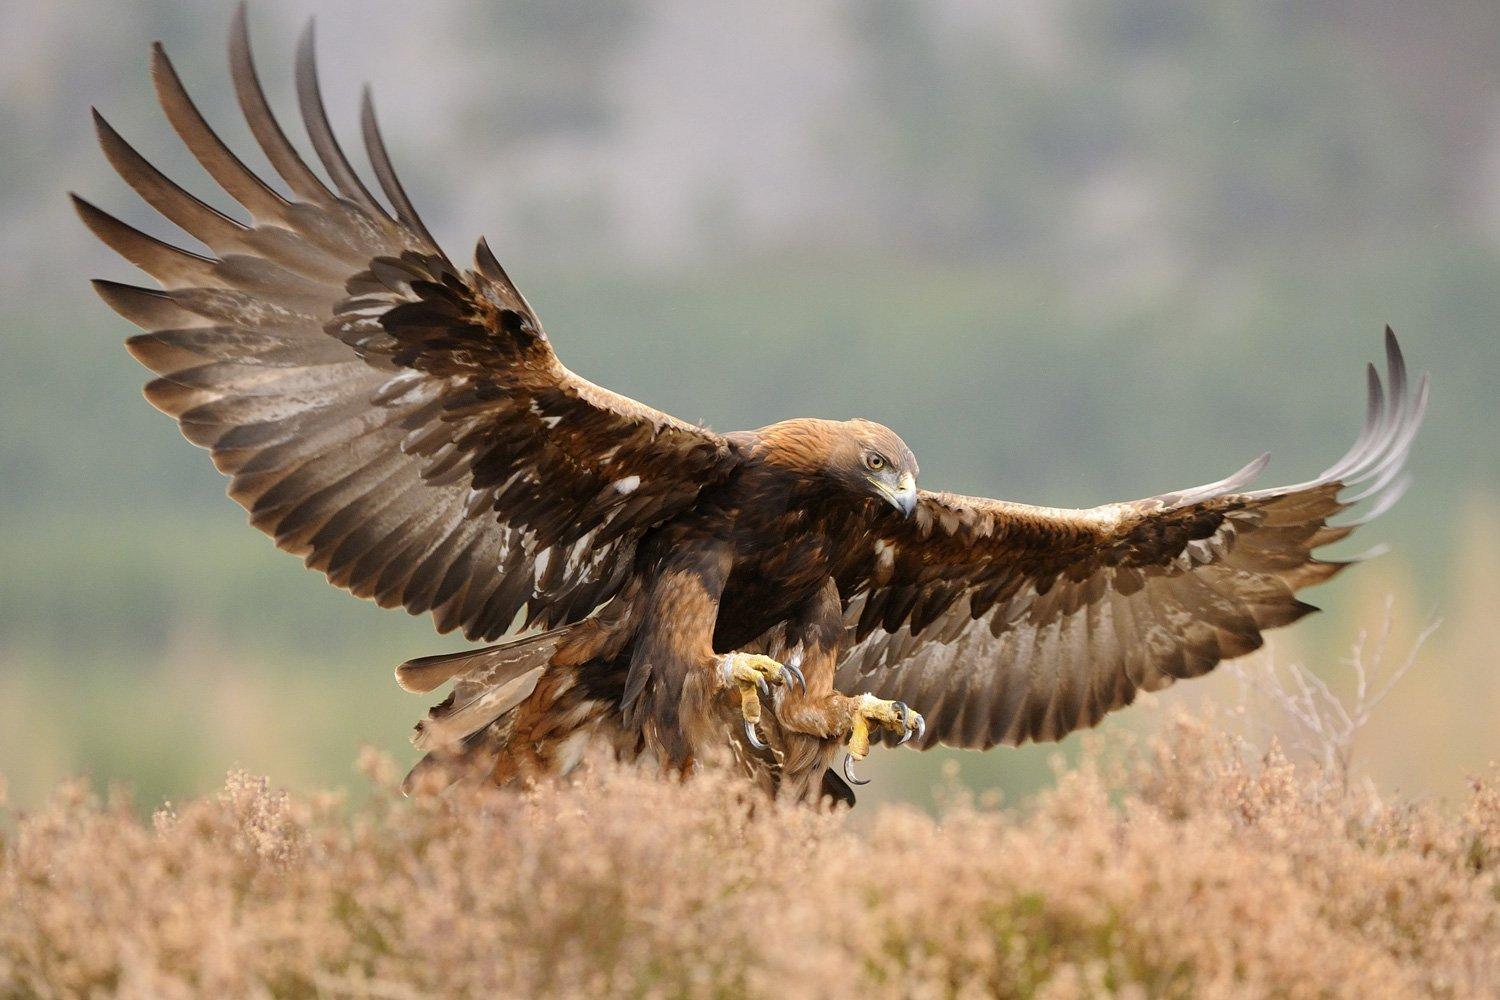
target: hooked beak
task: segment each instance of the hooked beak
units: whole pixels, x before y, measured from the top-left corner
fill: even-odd
[[[916,508],[918,496],[914,477],[908,473],[902,476],[896,487],[891,487],[884,484],[876,484],[879,490],[897,510],[907,517],[911,517]]]

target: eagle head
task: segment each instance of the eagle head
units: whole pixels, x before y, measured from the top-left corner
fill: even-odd
[[[893,430],[865,418],[842,421],[803,419],[782,422],[757,432],[767,460],[775,464],[796,469],[800,473],[829,482],[839,490],[863,498],[874,497],[889,503],[908,518],[916,510],[918,465],[912,452]]]

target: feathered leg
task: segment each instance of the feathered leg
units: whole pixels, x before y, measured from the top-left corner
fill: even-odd
[[[697,766],[712,757],[733,753],[732,736],[724,731],[727,713],[738,713],[743,728],[750,733],[761,720],[761,694],[800,679],[800,674],[763,655],[733,652],[721,656],[714,651],[713,634],[720,600],[732,563],[732,551],[726,542],[698,539],[695,544],[679,546],[666,560],[650,585],[631,657],[623,701],[626,728],[642,730],[646,745],[665,766],[681,769]]]

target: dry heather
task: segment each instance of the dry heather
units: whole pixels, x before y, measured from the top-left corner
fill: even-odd
[[[952,801],[937,819],[902,807],[830,816],[754,800],[738,783],[712,775],[681,786],[603,767],[571,787],[403,802],[382,773],[374,803],[351,812],[334,799],[295,799],[245,775],[233,775],[222,792],[142,822],[125,801],[101,803],[77,787],[7,827],[0,873],[0,995],[9,996],[921,996],[1491,996],[1500,984],[1500,788],[1478,779],[1461,807],[1389,803],[1307,773],[1275,752],[1257,755],[1201,721],[1182,719],[1113,768],[1087,762],[1019,815]]]

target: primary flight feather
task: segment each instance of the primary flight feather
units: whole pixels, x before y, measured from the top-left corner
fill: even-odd
[[[361,134],[384,204],[352,167],[327,120],[318,86],[311,27],[298,48],[295,77],[300,113],[325,181],[289,141],[261,89],[241,8],[230,35],[234,89],[253,136],[290,196],[253,173],[205,122],[158,44],[151,69],[165,115],[208,174],[249,213],[245,222],[209,207],[156,170],[96,113],[99,140],[110,163],[147,202],[210,251],[202,255],[147,236],[78,198],[78,211],[95,234],[162,287],[95,282],[106,303],[145,331],[127,341],[132,354],[157,375],[145,392],[230,478],[229,494],[276,543],[354,594],[433,616],[438,628],[499,645],[404,663],[397,677],[411,691],[454,688],[418,727],[416,742],[429,753],[410,781],[436,785],[475,771],[500,782],[567,772],[593,748],[680,771],[723,756],[783,795],[853,797],[830,766],[841,746],[859,760],[876,740],[978,747],[1057,739],[1152,691],[1259,647],[1263,633],[1313,610],[1295,595],[1348,565],[1313,555],[1392,503],[1406,485],[1400,471],[1428,400],[1427,376],[1411,382],[1396,339],[1386,331],[1387,381],[1369,367],[1366,426],[1350,452],[1319,477],[1296,486],[1247,491],[1265,458],[1206,486],[1085,510],[1064,510],[918,490],[915,456],[891,430],[867,421],[793,420],[721,436],[585,381],[560,363],[536,315],[482,240],[470,269],[457,268],[436,245],[395,176],[366,91]],[[1359,522],[1328,523],[1358,499],[1372,506]]]

